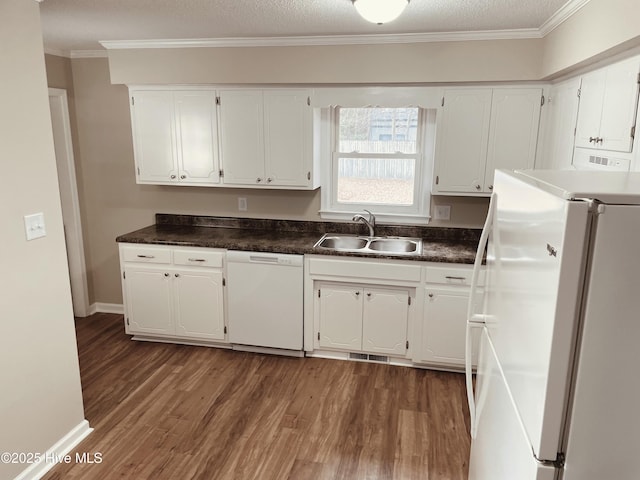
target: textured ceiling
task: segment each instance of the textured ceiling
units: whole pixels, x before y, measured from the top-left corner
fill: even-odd
[[[368,23],[359,16],[349,0],[43,0],[41,10],[45,49],[62,52],[102,49],[97,41],[116,40],[186,39],[212,38],[392,34],[484,31],[539,28],[562,7],[567,4],[567,0],[412,0],[404,12],[396,21],[380,26]]]

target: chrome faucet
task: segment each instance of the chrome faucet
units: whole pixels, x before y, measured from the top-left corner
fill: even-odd
[[[368,213],[368,219],[363,216],[364,215],[358,214],[354,215],[352,219],[355,222],[362,222],[366,224],[369,230],[369,236],[374,238],[375,217],[373,213],[365,209],[364,211]]]

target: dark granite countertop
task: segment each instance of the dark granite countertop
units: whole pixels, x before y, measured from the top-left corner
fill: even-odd
[[[413,227],[380,225],[376,227],[376,236],[401,236],[418,237],[423,239],[423,253],[419,255],[386,255],[352,252],[343,252],[321,249],[314,249],[314,245],[324,233],[348,233],[366,235],[366,226],[350,223],[252,219],[220,217],[156,214],[156,224],[117,237],[116,242],[216,248],[290,254],[310,254],[437,262],[470,264],[474,262],[480,231],[472,229],[429,227]]]

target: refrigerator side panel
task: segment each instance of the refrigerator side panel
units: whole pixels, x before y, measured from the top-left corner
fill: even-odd
[[[569,390],[570,367],[572,363],[585,257],[589,223],[589,203],[568,201],[504,173],[497,171],[495,181],[497,204],[492,236],[490,240],[487,258],[488,278],[486,292],[485,311],[489,336],[493,344],[509,390],[521,419],[535,455],[538,459],[555,460],[560,448],[560,441]]]
[[[640,207],[606,205],[597,219],[588,276],[587,292],[572,407],[569,418],[565,467],[563,480],[599,480],[603,479],[636,480],[640,477],[640,417],[638,410],[640,403],[640,377],[637,370],[640,365],[640,284],[638,278],[640,271]]]
[[[481,337],[480,356],[477,377],[477,396],[478,432],[472,442],[470,459],[469,480],[554,480],[556,469],[539,464],[535,459],[519,418],[514,406],[487,335],[483,332]]]

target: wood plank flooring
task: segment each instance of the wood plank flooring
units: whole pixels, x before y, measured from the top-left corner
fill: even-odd
[[[467,478],[469,450],[468,419],[463,375],[384,365],[309,358],[289,358],[200,347],[131,341],[124,333],[122,315],[98,314],[76,321],[79,354],[86,418],[95,430],[73,453],[102,454],[102,463],[57,465],[44,478],[48,480],[69,479],[164,479],[313,480],[319,479],[371,480],[462,480]]]

